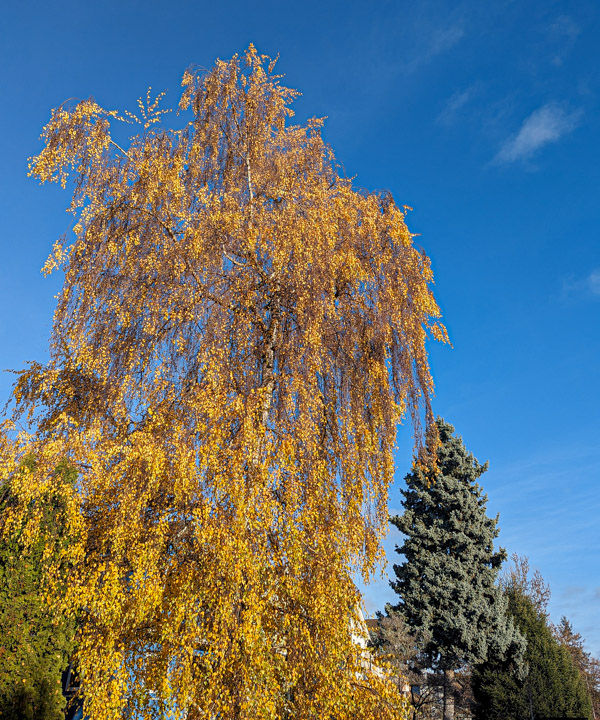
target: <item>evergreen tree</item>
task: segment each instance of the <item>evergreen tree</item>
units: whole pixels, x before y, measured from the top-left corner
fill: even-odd
[[[569,620],[563,616],[559,624],[554,629],[554,635],[559,642],[567,651],[583,678],[592,703],[593,713],[594,718],[600,718],[600,662],[585,650],[584,641],[580,633],[575,632]]]
[[[74,626],[72,622],[51,615],[43,598],[42,556],[51,550],[54,543],[68,543],[60,518],[62,509],[58,500],[53,497],[47,497],[42,508],[31,508],[30,518],[37,514],[40,525],[40,540],[32,547],[25,548],[18,534],[0,527],[0,719],[5,720],[59,720],[64,717],[65,700],[61,690],[61,675],[68,663],[73,647]],[[7,517],[17,500],[8,483],[0,485],[0,520]],[[65,465],[58,470],[69,483],[74,481],[74,471]]]
[[[415,466],[405,479],[408,487],[403,492],[404,513],[390,520],[407,537],[397,551],[405,557],[404,563],[394,566],[396,580],[390,583],[400,598],[399,604],[388,611],[401,613],[417,636],[429,667],[444,674],[444,718],[452,718],[454,712],[452,682],[454,671],[469,663],[483,662],[490,653],[504,656],[507,652],[518,661],[523,649],[523,640],[507,617],[504,599],[496,583],[498,571],[506,556],[504,550],[495,551],[493,544],[498,534],[497,521],[486,516],[486,498],[476,481],[486,469],[466,449],[460,437],[455,436],[453,426],[438,418],[439,443],[437,450],[437,468],[433,470]]]
[[[554,638],[545,614],[538,609],[534,601],[517,585],[505,589],[509,612],[527,642],[525,657],[527,674],[520,678],[510,660],[496,658],[474,667],[472,681],[473,691],[477,707],[475,720],[517,720],[544,717],[591,718],[591,705],[584,678],[579,672],[568,651]]]

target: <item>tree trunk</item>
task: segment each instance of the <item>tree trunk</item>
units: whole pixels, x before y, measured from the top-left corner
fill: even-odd
[[[454,720],[454,713],[455,709],[454,702],[454,670],[444,670],[444,678],[443,709],[443,720]]]

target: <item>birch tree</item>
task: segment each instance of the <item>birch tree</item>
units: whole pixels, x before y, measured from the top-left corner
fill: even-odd
[[[72,189],[73,234],[55,245],[44,270],[63,269],[66,278],[57,304],[48,365],[31,364],[14,387],[18,415],[31,417],[33,428],[24,445],[38,459],[35,469],[15,483],[24,500],[42,492],[54,479],[50,469],[66,457],[79,471],[79,481],[65,500],[77,546],[70,554],[74,569],[64,594],[48,573],[48,595],[68,613],[79,612],[78,665],[88,714],[98,720],[123,717],[242,718],[402,718],[406,703],[380,675],[366,670],[349,630],[360,599],[352,578],[358,572],[368,579],[380,559],[397,426],[406,413],[413,419],[418,446],[430,427],[432,383],[426,353],[426,338],[447,339],[431,289],[432,274],[428,257],[414,245],[402,208],[387,194],[358,191],[342,173],[321,134],[322,120],[313,119],[301,126],[290,123],[295,92],[283,86],[271,61],[251,47],[241,56],[217,62],[211,72],[185,72],[178,115],[168,129],[161,96],[140,100],[137,113],[110,112],[88,99],[56,108],[43,132],[44,149],[30,162],[33,177]],[[125,142],[123,121],[133,124],[136,135]]]

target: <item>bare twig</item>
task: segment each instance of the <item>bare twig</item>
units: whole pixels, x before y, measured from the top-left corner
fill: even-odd
[[[129,159],[131,159],[127,151],[126,151],[119,145],[110,138],[109,139],[110,143],[113,145],[120,151]]]

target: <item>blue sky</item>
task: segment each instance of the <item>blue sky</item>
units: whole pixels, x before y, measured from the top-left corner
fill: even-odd
[[[130,109],[150,85],[175,100],[182,72],[191,64],[210,67],[217,57],[227,58],[253,42],[261,52],[280,56],[279,68],[289,85],[303,92],[296,106],[298,120],[327,115],[325,135],[348,173],[365,189],[390,189],[398,202],[414,208],[407,221],[434,264],[437,293],[454,347],[430,347],[437,392],[435,411],[453,423],[477,458],[491,464],[481,481],[489,496],[490,513],[500,513],[500,542],[509,551],[527,555],[552,587],[552,619],[566,613],[596,655],[600,655],[600,529],[600,418],[600,204],[600,52],[600,8],[595,1],[406,2],[402,1],[210,2],[106,0],[98,2],[32,2],[4,4],[0,26],[0,89],[4,110],[1,117],[0,232],[0,367],[18,369],[28,360],[44,360],[59,277],[43,279],[39,271],[55,239],[70,227],[66,194],[55,187],[42,188],[26,176],[26,159],[40,149],[38,137],[51,109],[67,98],[93,96],[105,108]],[[410,464],[410,427],[400,428],[397,481],[390,498],[391,510],[400,510],[399,488]],[[384,577],[365,590],[367,608],[372,611],[395,599]],[[0,375],[0,398],[7,398],[13,377]],[[385,542],[393,562],[394,535]]]

